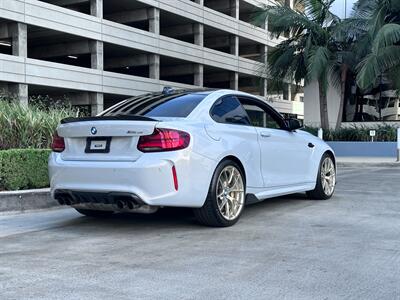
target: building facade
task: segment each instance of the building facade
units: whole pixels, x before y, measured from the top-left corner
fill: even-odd
[[[254,26],[250,22],[256,9],[265,4],[265,0],[71,0],[0,0],[0,88],[17,96],[22,103],[27,104],[30,96],[45,95],[55,99],[64,95],[75,105],[89,106],[93,115],[127,97],[149,92],[161,91],[164,86],[180,88],[192,88],[201,87],[237,89],[263,96],[282,113],[303,118],[302,91],[297,89],[290,83],[286,83],[281,91],[268,91],[268,78],[260,76],[260,70],[264,69],[265,54],[281,40],[270,38],[266,25]]]
[[[363,93],[358,90],[354,81],[348,80],[344,94],[344,99],[341,123],[342,127],[364,126],[375,127],[384,124],[398,127],[400,124],[400,98],[398,92],[392,88],[389,81],[384,79],[382,85]],[[315,81],[308,84],[304,87],[304,113],[304,123],[309,126],[316,127],[321,127],[319,95],[318,83]],[[327,103],[329,126],[334,129],[337,123],[339,114],[341,97],[341,89],[332,84],[328,86],[327,95],[328,103]]]

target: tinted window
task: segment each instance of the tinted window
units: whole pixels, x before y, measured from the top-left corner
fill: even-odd
[[[232,96],[226,96],[221,99],[217,100],[213,107],[211,111],[211,116],[216,122],[223,123],[237,124],[246,125],[250,125],[248,118],[241,104],[236,97]]]
[[[275,129],[281,129],[283,125],[280,121],[278,117],[275,116],[270,112],[262,107],[262,106],[247,100],[241,100],[244,108],[248,115],[252,126],[259,127]]]
[[[104,114],[106,116],[130,115],[152,117],[187,117],[193,110],[208,94],[194,93],[191,94],[169,95],[155,95],[135,97],[131,100],[127,101],[121,105],[117,106]]]

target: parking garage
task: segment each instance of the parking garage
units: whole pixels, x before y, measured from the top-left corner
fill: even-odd
[[[17,95],[21,102],[26,103],[29,96],[39,93],[56,94],[67,93],[71,103],[75,105],[82,103],[91,107],[93,113],[125,97],[148,91],[160,90],[164,85],[187,88],[192,87],[203,87],[240,89],[259,95],[267,95],[267,82],[261,73],[257,73],[265,59],[267,46],[272,46],[265,29],[249,24],[258,8],[251,1],[234,0],[158,1],[156,7],[143,0],[121,0],[117,2],[109,0],[46,0],[34,2],[38,17],[31,16],[26,24],[10,17],[0,21],[0,60],[16,66],[25,63],[24,74],[12,76],[0,75],[1,86]],[[288,98],[289,93],[281,94],[283,100],[297,100],[295,96]],[[17,10],[16,14],[24,15],[23,10]],[[20,61],[24,57],[28,60]]]

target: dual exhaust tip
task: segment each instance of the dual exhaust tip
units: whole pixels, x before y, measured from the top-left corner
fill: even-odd
[[[117,204],[118,209],[123,209],[128,208],[126,209],[132,210],[139,207],[140,206],[130,200],[123,200],[121,199],[116,201],[116,206]]]
[[[60,205],[66,205],[68,206],[74,204],[74,202],[72,198],[68,195],[65,195],[57,197],[57,200]]]

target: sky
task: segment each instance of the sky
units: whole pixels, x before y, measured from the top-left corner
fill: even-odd
[[[334,13],[341,18],[344,18],[345,16],[345,2],[347,2],[347,17],[349,17],[350,16],[353,5],[356,1],[357,0],[336,0],[333,5],[332,8],[332,12]]]

